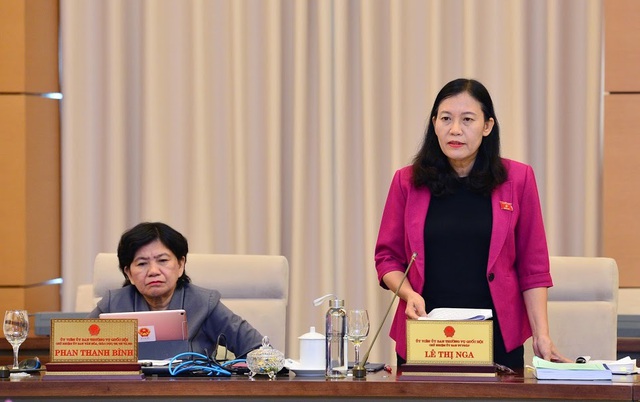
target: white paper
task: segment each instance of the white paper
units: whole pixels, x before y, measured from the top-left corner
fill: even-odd
[[[604,364],[606,368],[614,374],[618,374],[622,375],[638,373],[638,369],[636,365],[636,359],[632,359],[628,356],[618,360],[589,360],[589,362],[595,362]]]
[[[492,318],[492,309],[478,309],[456,308],[435,308],[425,317],[419,317],[419,320],[449,320],[453,321],[464,320],[484,320]]]

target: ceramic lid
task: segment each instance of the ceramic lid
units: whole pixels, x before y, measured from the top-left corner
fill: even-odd
[[[303,340],[309,340],[307,339],[314,340],[324,340],[325,336],[321,334],[316,332],[314,326],[313,326],[311,327],[310,328],[310,332],[304,334],[299,337],[298,339]]]

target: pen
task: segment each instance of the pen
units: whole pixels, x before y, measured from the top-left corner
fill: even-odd
[[[497,371],[508,374],[516,374],[515,371],[508,367],[497,363],[494,364],[497,370]]]

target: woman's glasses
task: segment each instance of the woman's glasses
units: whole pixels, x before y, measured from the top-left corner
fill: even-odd
[[[19,362],[18,367],[21,370],[31,370],[38,369],[41,367],[41,363],[38,357],[33,357],[35,358],[31,358],[25,359]]]
[[[19,362],[17,368],[12,368],[5,366],[0,366],[0,378],[4,379],[9,378],[12,371],[15,372],[37,370],[41,368],[41,363],[38,357],[31,358],[25,359]]]

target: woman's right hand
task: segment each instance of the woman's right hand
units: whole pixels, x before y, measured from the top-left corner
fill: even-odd
[[[422,296],[413,290],[406,299],[406,306],[405,313],[408,319],[417,319],[420,317],[426,316],[425,302]]]
[[[401,283],[402,285],[398,292],[398,296],[407,303],[405,311],[407,318],[412,319],[416,319],[422,316],[426,316],[425,306],[425,302],[420,293],[415,292],[408,281],[403,280],[404,272],[398,271],[391,271],[384,275],[382,279],[391,292],[396,292]]]

